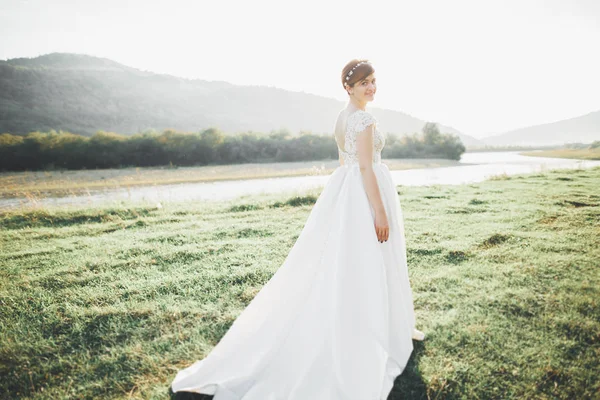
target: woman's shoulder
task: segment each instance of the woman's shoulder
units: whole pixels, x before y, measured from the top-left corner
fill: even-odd
[[[356,119],[358,120],[365,119],[376,120],[376,119],[370,111],[366,110],[360,110],[360,109],[349,113],[348,118]]]
[[[355,127],[355,130],[361,131],[365,129],[369,125],[377,123],[376,119],[369,111],[363,110],[357,110],[348,116],[349,124],[351,120],[351,125]]]
[[[371,118],[375,119],[375,118],[372,113],[368,110],[358,110],[363,114],[361,115],[365,115]]]

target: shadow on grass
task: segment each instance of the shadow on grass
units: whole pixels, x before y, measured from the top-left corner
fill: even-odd
[[[117,209],[91,210],[85,210],[73,212],[66,211],[50,212],[42,210],[31,211],[18,214],[8,214],[2,218],[0,220],[4,228],[9,229],[35,228],[46,227],[65,227],[82,224],[96,223],[117,222],[128,220],[137,219],[141,217],[151,215],[151,209],[139,208]],[[137,222],[144,223],[141,220]]]
[[[413,341],[414,348],[406,367],[402,374],[396,378],[394,385],[387,400],[392,400],[409,399],[414,400],[423,399],[427,399],[427,386],[419,369],[419,361],[421,357],[425,352],[427,341],[427,337],[424,341]]]
[[[459,251],[457,250],[455,251],[449,251],[444,257],[446,261],[452,264],[459,264],[469,259],[469,254],[463,251]]]
[[[484,240],[480,246],[481,247],[488,248],[492,247],[497,246],[509,240],[512,237],[509,235],[496,233],[492,235],[488,238]]]
[[[401,375],[396,378],[394,385],[387,400],[414,399],[427,399],[427,387],[423,379],[419,369],[419,359],[425,351],[425,342],[413,341],[414,349],[405,369]],[[180,392],[174,393],[169,385],[168,393],[171,400],[211,400],[215,397],[211,395],[186,392]]]
[[[215,397],[211,395],[202,394],[187,392],[181,392],[173,393],[171,388],[169,388],[168,394],[169,394],[171,400],[211,400]]]
[[[317,200],[317,196],[308,195],[306,196],[296,196],[291,198],[284,202],[276,202],[270,205],[271,208],[277,208],[281,207],[286,206],[298,207],[308,205],[314,205]]]
[[[296,207],[315,205],[318,197],[313,195],[308,195],[306,196],[297,196],[290,198],[284,202],[278,201],[266,206],[269,208],[279,208],[287,206]],[[260,210],[266,208],[257,204],[242,204],[240,205],[236,205],[229,208],[227,212],[242,212]]]

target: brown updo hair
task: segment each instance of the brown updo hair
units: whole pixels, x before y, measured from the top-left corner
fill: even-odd
[[[349,87],[353,87],[355,83],[356,83],[375,72],[374,68],[367,59],[353,59],[343,68],[341,77],[343,88],[347,91],[345,83],[347,83]],[[347,74],[360,62],[364,62],[354,70],[347,81],[346,79]]]

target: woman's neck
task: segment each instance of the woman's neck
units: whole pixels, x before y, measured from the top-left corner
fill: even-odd
[[[359,109],[365,111],[367,103],[368,102],[361,103],[350,97],[348,106],[351,106],[355,108],[355,109]]]

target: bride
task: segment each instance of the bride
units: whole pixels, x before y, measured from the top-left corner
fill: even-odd
[[[403,217],[396,188],[387,165],[380,162],[385,139],[376,126],[376,120],[365,108],[377,92],[374,67],[366,60],[351,60],[342,71],[342,85],[350,97],[346,108],[340,111],[335,126],[335,135],[341,164],[331,175],[313,207],[299,236],[281,266],[241,313],[218,343],[205,358],[178,372],[172,384],[172,390],[212,394],[215,400],[386,400],[396,378],[403,372],[413,349],[412,339],[423,340],[424,334],[416,329],[412,295],[407,268]]]

